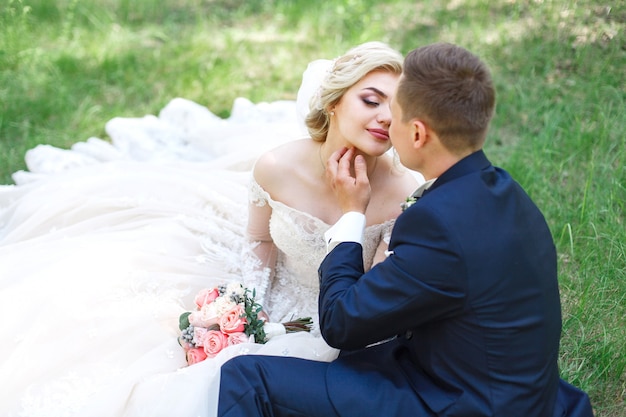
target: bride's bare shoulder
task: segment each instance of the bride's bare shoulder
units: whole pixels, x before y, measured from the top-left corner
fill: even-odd
[[[271,188],[273,184],[280,182],[284,182],[286,178],[297,174],[306,166],[305,162],[310,158],[310,153],[314,148],[315,142],[310,139],[306,138],[292,141],[285,143],[262,154],[257,160],[254,166],[253,173],[255,179],[261,186]]]

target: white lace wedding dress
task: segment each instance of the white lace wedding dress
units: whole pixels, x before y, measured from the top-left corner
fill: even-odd
[[[292,101],[255,104],[238,98],[229,119],[220,119],[200,105],[176,98],[156,117],[114,119],[105,126],[113,143],[92,138],[66,151],[43,145],[26,154],[29,171],[15,173],[16,186],[0,186],[0,379],[0,416],[110,416],[215,416],[220,364],[234,355],[255,353],[292,356],[329,361],[338,353],[326,345],[317,332],[279,335],[265,345],[247,344],[226,348],[215,358],[187,367],[184,354],[177,342],[179,314],[192,309],[194,296],[199,289],[233,280],[267,285],[245,236],[248,200],[272,206],[271,234],[280,251],[275,280],[262,301],[274,322],[309,315],[316,316],[318,283],[317,268],[326,251],[322,236],[329,224],[272,200],[251,178],[252,163],[262,151],[304,135]],[[368,227],[364,256],[366,264],[371,263],[378,242],[390,234],[390,223]]]

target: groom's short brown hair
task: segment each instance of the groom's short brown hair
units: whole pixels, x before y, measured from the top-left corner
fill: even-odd
[[[461,47],[447,43],[436,43],[412,50],[404,60],[403,72],[398,89],[397,100],[402,109],[404,122],[416,118],[422,120],[437,134],[444,145],[450,149],[456,149],[470,147],[474,148],[482,146],[495,108],[495,91],[489,69],[478,57]]]

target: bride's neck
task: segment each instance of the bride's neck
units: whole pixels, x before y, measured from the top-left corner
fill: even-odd
[[[335,146],[327,141],[323,142],[320,142],[319,149],[318,148],[319,157],[322,173],[325,173],[326,166],[328,160],[332,154],[343,146]],[[367,167],[368,177],[371,177],[376,168],[378,161],[378,157],[366,155],[359,151],[356,152],[364,157],[366,162]]]

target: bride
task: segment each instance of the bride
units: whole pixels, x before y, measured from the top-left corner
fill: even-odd
[[[401,202],[417,187],[419,176],[404,170],[389,155],[389,101],[401,72],[402,56],[382,43],[371,42],[355,47],[334,61],[318,60],[309,65],[296,101],[253,104],[244,99],[236,99],[231,118],[222,120],[197,104],[180,99],[173,100],[157,117],[112,120],[106,125],[112,144],[92,137],[66,151],[42,145],[26,154],[29,171],[14,174],[15,186],[0,186],[0,337],[0,374],[3,378],[0,416],[215,416],[220,365],[232,356],[244,354],[286,355],[329,361],[337,356],[316,331],[275,336],[267,344],[240,344],[223,349],[217,356],[187,367],[184,351],[177,343],[179,314],[192,308],[193,298],[200,289],[230,282],[241,282],[256,289],[258,298],[275,323],[303,316],[317,317],[317,268],[326,253],[322,233],[342,215],[323,176],[327,157],[336,149],[351,145],[366,157],[372,189],[372,202],[368,208],[364,260],[367,267],[381,259]],[[305,114],[307,137],[295,140],[303,132],[298,114]]]

